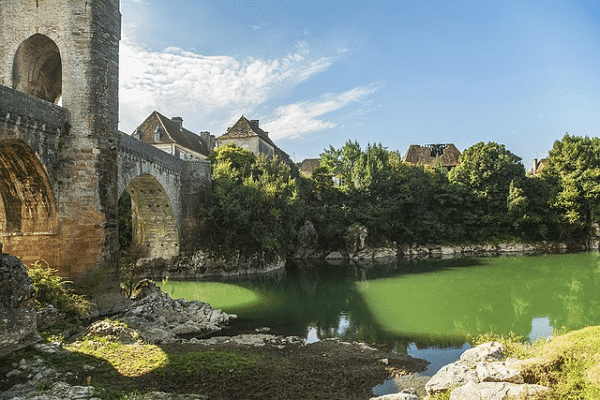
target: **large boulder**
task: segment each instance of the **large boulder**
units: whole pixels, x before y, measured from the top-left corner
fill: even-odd
[[[2,248],[0,243],[0,359],[18,350],[29,346],[41,340],[37,330],[35,304],[35,289],[25,267],[17,257],[2,253]]]
[[[366,248],[366,242],[368,235],[368,231],[366,227],[358,223],[356,223],[348,227],[344,235],[344,239],[346,250],[348,253],[353,255]]]
[[[173,343],[181,340],[180,335],[193,336],[201,336],[222,330],[234,316],[217,309],[213,309],[209,304],[197,301],[187,301],[183,299],[173,299],[167,294],[149,283],[145,283],[131,306],[123,313],[116,317],[120,321],[125,323],[139,334],[140,338],[150,343]]]
[[[528,398],[535,398],[534,396],[547,392],[549,389],[543,386],[530,384],[518,384],[503,382],[492,382],[478,383],[470,382],[452,391],[450,400],[502,400]]]
[[[501,400],[523,396],[531,396],[549,389],[538,385],[524,384],[524,377],[519,367],[520,362],[513,360],[503,360],[506,353],[505,347],[500,342],[489,342],[468,350],[462,354],[459,360],[444,367],[437,372],[426,385],[427,394],[431,396],[446,392],[451,391],[451,400],[467,400],[471,399],[482,400]]]
[[[319,253],[317,252],[318,240],[318,235],[316,230],[311,222],[307,221],[300,229],[298,232],[296,248],[296,251],[293,258],[319,258]]]

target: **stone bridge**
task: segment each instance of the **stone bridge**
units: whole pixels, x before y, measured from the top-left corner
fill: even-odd
[[[135,239],[147,246],[151,258],[169,258],[193,247],[198,226],[197,217],[203,191],[210,187],[209,163],[184,161],[118,132],[118,56],[121,18],[118,0],[35,0],[2,0],[0,7],[0,238],[5,251],[22,258],[26,265],[42,259],[62,274],[91,288],[106,287],[102,282],[108,283],[109,292],[115,292],[119,251],[118,201],[124,190],[131,194]]]
[[[62,151],[70,128],[68,110],[30,95],[0,85],[0,241],[9,252],[22,258],[26,264],[40,259],[68,274],[73,274],[73,267],[65,264],[74,258],[86,259],[79,249],[93,245],[80,239],[74,249],[67,242],[73,241],[69,232],[73,227],[68,224],[68,218],[85,217],[85,210],[61,207],[61,180],[80,172],[73,157]],[[197,228],[197,216],[203,191],[210,187],[210,162],[182,160],[128,135],[119,133],[111,148],[116,155],[116,194],[118,198],[126,191],[131,195],[134,232],[134,241],[148,247],[148,258],[171,258],[178,255],[180,251],[193,249]],[[99,153],[98,149],[91,148],[83,150],[89,154]],[[64,252],[75,251],[73,256]],[[112,202],[119,202],[117,197]]]
[[[181,250],[193,250],[196,238],[198,213],[204,190],[210,187],[210,162],[183,160],[125,134],[120,134],[117,159],[118,169],[118,193],[122,193],[126,190],[131,195],[134,233],[134,242],[146,244],[149,252],[148,258],[170,258],[179,254]]]

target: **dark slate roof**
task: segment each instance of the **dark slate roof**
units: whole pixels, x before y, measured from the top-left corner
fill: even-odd
[[[142,140],[151,144],[176,143],[182,147],[203,155],[209,156],[210,150],[197,134],[185,128],[180,127],[179,123],[155,111],[138,127],[142,134]],[[164,134],[158,142],[154,140],[154,133],[157,126],[161,127]]]
[[[226,133],[215,139],[216,140],[230,139],[254,137],[257,136],[273,147],[278,152],[285,156],[280,158],[289,158],[289,155],[282,150],[269,138],[268,133],[263,130],[259,127],[258,120],[249,120],[242,115],[241,117],[232,127],[228,128]]]
[[[460,152],[453,143],[447,144],[440,144],[420,146],[421,145],[410,145],[402,161],[413,164],[428,165],[433,165],[436,159],[439,159],[443,167],[456,167],[459,163]]]

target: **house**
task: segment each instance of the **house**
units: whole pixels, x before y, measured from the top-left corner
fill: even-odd
[[[257,155],[264,154],[271,158],[277,157],[281,160],[289,164],[291,161],[289,155],[275,145],[266,132],[259,127],[259,120],[249,120],[242,116],[233,126],[228,128],[226,133],[216,138],[214,144],[218,147],[232,143],[248,150]]]
[[[533,175],[536,176],[538,175],[547,167],[548,163],[548,159],[546,158],[542,158],[542,159],[538,161],[538,159],[534,157],[533,162],[533,168],[530,172],[529,170],[529,175]]]
[[[422,146],[418,145],[410,145],[403,159],[404,162],[414,165],[424,165],[433,166],[438,159],[442,167],[449,171],[459,164],[459,158],[461,154],[454,144],[450,143],[448,144],[431,144]]]
[[[179,117],[168,118],[154,110],[133,133],[132,137],[150,144],[168,153],[185,160],[190,160],[195,159],[206,160],[214,146],[214,136],[207,132],[202,132],[198,135],[191,131],[183,127],[183,119]]]
[[[316,158],[312,158],[310,159],[306,159],[304,160],[300,163],[298,163],[298,168],[300,172],[307,176],[312,177],[315,171],[320,165],[320,159]]]

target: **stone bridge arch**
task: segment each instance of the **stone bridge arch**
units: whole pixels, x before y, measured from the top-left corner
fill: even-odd
[[[118,193],[128,192],[132,199],[132,208],[137,208],[139,214],[133,216],[139,223],[136,228],[143,228],[144,235],[140,229],[137,238],[138,243],[147,243],[150,247],[150,258],[170,258],[177,255],[182,251],[190,251],[196,248],[199,229],[198,213],[204,197],[203,193],[211,189],[210,162],[199,160],[193,161],[180,159],[149,144],[125,134],[120,134],[117,162],[118,172]]]
[[[122,196],[125,191],[130,195],[131,201],[133,236],[133,242],[143,247],[147,252],[145,258],[153,259],[160,258],[169,259],[180,254],[181,220],[181,160],[146,143],[123,134],[120,139],[118,162],[118,193]]]
[[[22,172],[37,171],[46,189],[33,189],[32,183],[20,184],[15,178],[3,189],[5,198],[10,198],[10,191],[18,191],[22,197],[20,234],[12,233],[4,250],[22,258],[27,255],[26,249],[36,249],[42,231],[57,232],[57,240],[43,249],[46,254],[50,246],[58,253],[55,262],[48,261],[60,274],[94,289],[90,295],[112,297],[118,290],[117,168],[118,106],[118,60],[121,18],[118,0],[46,0],[40,1],[0,0],[0,140],[22,140],[32,152],[24,156],[25,147],[9,142],[11,154],[22,154],[3,157],[2,162]],[[42,206],[42,193],[52,193],[54,200]],[[22,160],[33,160],[32,153],[37,155],[38,164],[24,165]],[[29,224],[26,215],[37,215],[37,222]],[[8,208],[3,199],[4,214]],[[47,218],[44,213],[57,216]]]
[[[129,183],[125,190],[129,194],[131,201],[131,208],[132,244],[140,246],[144,250],[143,257],[150,259],[171,259],[180,254],[179,225],[176,215],[177,210],[173,207],[173,203],[168,194],[157,178],[149,174],[145,173],[138,176]]]
[[[42,259],[46,261],[51,265],[56,265],[60,261],[58,222],[58,214],[55,195],[49,177],[39,158],[25,142],[15,139],[0,140],[0,241],[13,251],[17,252],[26,264]]]

